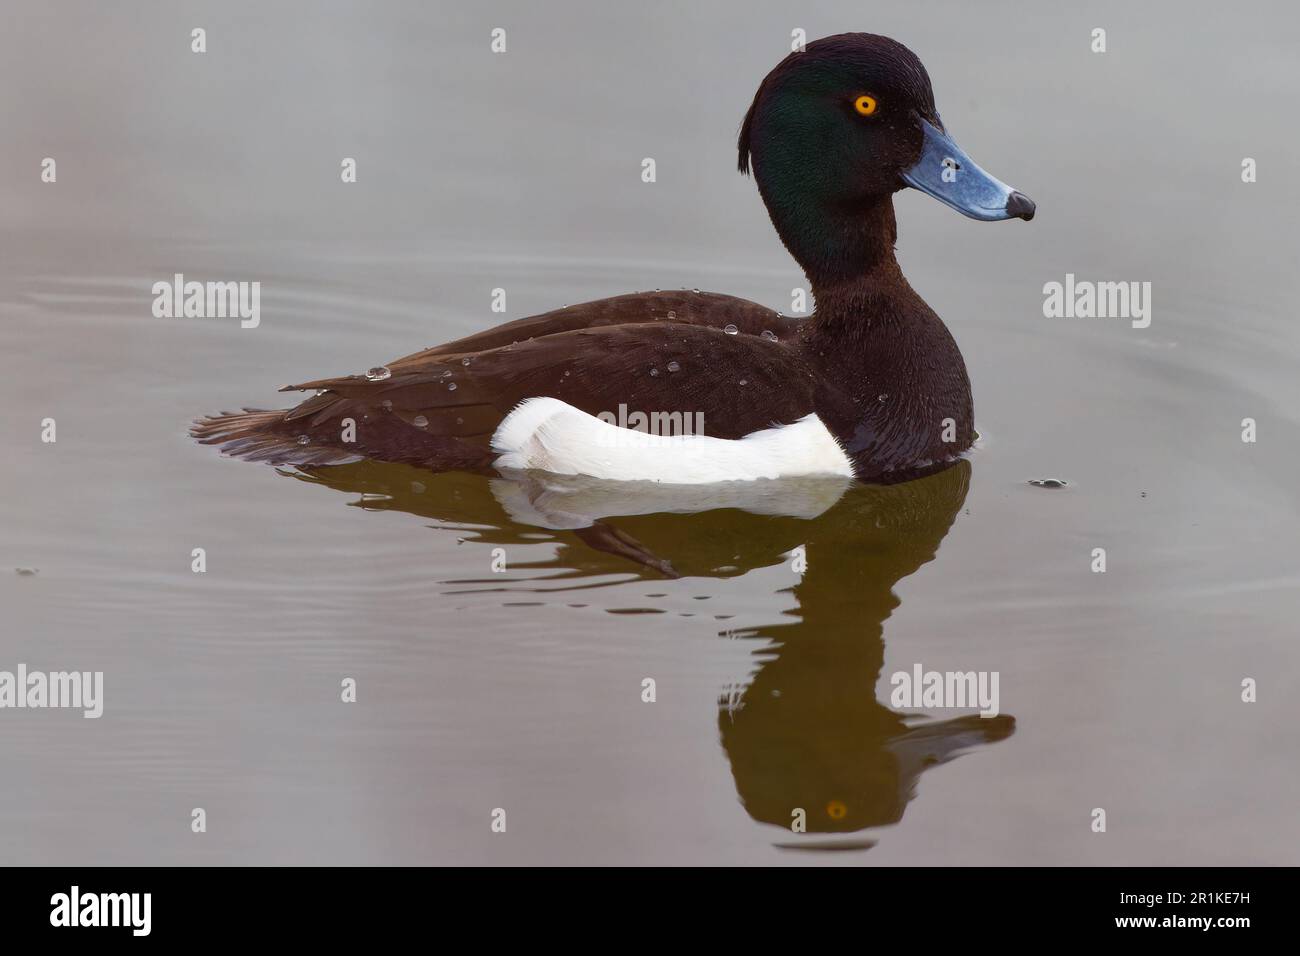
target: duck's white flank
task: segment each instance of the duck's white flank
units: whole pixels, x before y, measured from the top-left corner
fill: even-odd
[[[773,427],[731,440],[698,435],[660,436],[626,429],[599,419],[555,398],[540,397],[523,400],[501,423],[492,438],[492,448],[501,454],[495,463],[499,468],[544,470],[548,472],[627,481],[645,480],[677,484],[692,484],[816,475],[854,476],[851,463],[839,444],[814,413],[791,424]]]

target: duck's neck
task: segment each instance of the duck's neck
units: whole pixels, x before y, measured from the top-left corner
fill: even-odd
[[[806,273],[817,308],[810,328],[822,339],[860,341],[878,336],[887,325],[897,326],[894,317],[903,318],[928,309],[903,276],[895,256],[897,227],[891,195],[832,210],[807,202],[784,207],[775,202],[772,217],[785,244]]]
[[[780,229],[783,239],[808,276],[817,311],[809,325],[810,333],[819,341],[860,347],[871,341],[877,348],[880,336],[904,337],[937,319],[904,278],[894,253],[898,230],[891,196],[885,196],[860,206],[828,214],[821,209],[816,229]]]
[[[898,234],[891,196],[877,197],[872,200],[830,208],[822,204],[808,201],[805,194],[761,188],[765,183],[759,183],[777,231],[786,247],[808,276],[815,295],[836,286],[861,281],[863,277],[878,271],[898,268],[893,252]]]

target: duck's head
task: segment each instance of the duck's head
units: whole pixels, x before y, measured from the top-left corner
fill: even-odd
[[[739,170],[753,173],[781,238],[813,279],[860,273],[887,249],[891,257],[895,234],[891,195],[910,185],[966,215],[977,220],[1032,219],[1036,207],[1030,199],[980,169],[948,135],[936,108],[928,74],[919,59],[901,43],[879,35],[854,33],[823,38],[790,55],[765,77],[742,124],[739,141]]]

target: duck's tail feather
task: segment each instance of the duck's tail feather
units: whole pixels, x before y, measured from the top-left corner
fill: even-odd
[[[348,464],[362,460],[363,456],[351,450],[322,443],[317,436],[305,434],[294,422],[286,418],[287,409],[267,410],[246,408],[241,412],[220,414],[195,420],[190,429],[191,436],[201,443],[218,446],[222,453],[249,460],[296,466]]]

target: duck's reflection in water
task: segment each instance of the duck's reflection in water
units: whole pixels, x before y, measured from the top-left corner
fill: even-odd
[[[779,846],[834,849],[870,847],[871,839],[826,841],[824,834],[848,834],[899,822],[924,770],[981,744],[1002,740],[1014,731],[1014,717],[963,716],[942,721],[891,710],[875,698],[884,659],[883,624],[899,603],[892,588],[933,558],[966,499],[971,466],[965,460],[928,477],[889,486],[869,486],[822,479],[670,487],[526,474],[490,478],[462,473],[434,474],[403,466],[362,462],[291,475],[363,497],[354,503],[370,509],[407,511],[462,530],[475,540],[493,545],[534,544],[551,538],[558,546],[552,559],[521,566],[552,571],[547,580],[566,587],[598,586],[605,575],[728,577],[790,561],[800,546],[806,568],[792,590],[796,603],[783,621],[741,631],[740,636],[765,639],[760,663],[747,685],[720,694],[719,728],[741,801],[752,818],[787,830]],[[797,814],[805,826],[803,836],[790,829]]]

